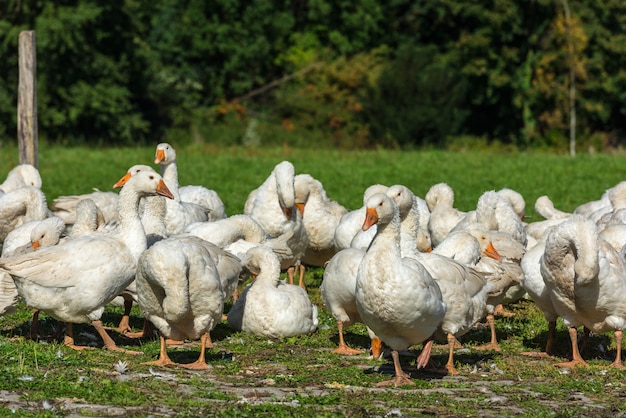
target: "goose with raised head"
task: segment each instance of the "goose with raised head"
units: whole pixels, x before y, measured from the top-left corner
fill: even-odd
[[[616,342],[616,357],[611,366],[623,369],[621,359],[622,333],[626,325],[626,263],[609,243],[598,237],[597,226],[590,220],[577,215],[557,226],[548,234],[543,255],[540,261],[541,273],[556,312],[568,328],[572,346],[572,361],[560,364],[564,366],[588,366],[578,351],[577,336],[577,327],[583,325],[592,332],[599,333],[613,331]]]
[[[466,213],[454,208],[454,191],[447,183],[439,183],[432,186],[424,197],[430,211],[429,229],[433,247],[437,246],[459,222],[465,218]]]
[[[176,158],[176,153],[173,147],[167,143],[159,143],[156,148],[154,163],[161,165],[161,172],[163,179],[167,186],[172,192],[174,199],[168,200],[166,204],[166,213],[165,222],[167,233],[170,235],[180,233],[184,230],[185,226],[194,222],[203,222],[208,221],[209,217],[208,212],[204,207],[194,203],[182,201],[181,199]]]
[[[494,284],[487,281],[485,276],[472,268],[449,258],[433,252],[429,253],[418,252],[416,243],[417,232],[419,225],[418,210],[413,193],[404,185],[394,185],[389,188],[387,194],[398,206],[401,221],[400,246],[402,256],[411,258],[419,262],[430,274],[441,291],[443,301],[446,306],[446,312],[434,335],[426,342],[417,362],[417,368],[426,367],[430,362],[430,355],[434,338],[448,340],[449,352],[448,361],[445,367],[446,371],[451,374],[459,374],[454,364],[454,349],[458,338],[468,332],[487,312],[487,300],[489,295],[494,289]]]
[[[363,196],[363,206],[358,209],[350,211],[342,216],[336,228],[334,236],[335,247],[339,250],[349,248],[357,248],[365,250],[375,235],[376,229],[375,225],[366,231],[361,230],[366,214],[366,210],[365,206],[368,198],[377,193],[385,193],[388,187],[381,184],[374,184],[365,189]]]
[[[136,280],[138,303],[144,315],[160,332],[160,350],[159,359],[145,364],[164,366],[173,365],[193,369],[208,369],[205,357],[205,350],[210,343],[209,333],[219,322],[223,313],[224,299],[217,267],[207,248],[211,244],[197,237],[188,235],[171,237],[159,241],[143,252],[138,262]],[[166,337],[174,340],[199,339],[201,343],[199,359],[189,364],[174,363],[167,354],[166,345]]]
[[[359,314],[364,323],[386,344],[391,348],[395,371],[395,378],[389,381],[379,383],[378,385],[398,385],[413,384],[408,375],[401,368],[398,352],[425,341],[432,336],[444,318],[446,307],[439,288],[430,274],[418,261],[412,258],[402,257],[400,247],[400,213],[396,204],[386,194],[378,193],[369,198],[366,205],[366,218],[362,229],[367,229],[376,224],[377,232],[358,268],[356,287],[356,303]]]
[[[147,247],[146,236],[138,214],[139,201],[142,196],[158,194],[170,198],[174,198],[157,173],[139,172],[129,180],[120,193],[118,211],[120,216],[119,227],[115,233],[88,235],[25,255],[0,259],[0,268],[10,274],[14,280],[19,293],[29,307],[38,309],[61,321],[67,322],[64,345],[76,349],[85,348],[75,345],[71,323],[92,323],[104,342],[105,347],[110,350],[120,350],[106,332],[100,319],[106,305],[134,280],[138,258]]]
[[[298,286],[289,284],[280,279],[280,264],[277,256],[269,247],[259,246],[249,250],[242,261],[245,267],[255,278],[252,284],[248,285],[228,314],[228,323],[233,329],[250,333],[259,336],[273,338],[288,337],[303,334],[309,334],[315,331],[318,325],[318,311],[316,306],[312,304],[305,290]]]
[[[309,244],[302,259],[303,263],[314,266],[323,266],[338,251],[335,245],[334,237],[336,229],[343,215],[348,212],[346,208],[329,198],[321,182],[308,174],[297,174],[294,179],[295,195],[295,203],[301,213],[304,226],[307,233]]]

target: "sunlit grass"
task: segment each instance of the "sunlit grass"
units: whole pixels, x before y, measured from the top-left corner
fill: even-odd
[[[488,341],[487,327],[479,326],[460,339],[464,347],[455,357],[460,377],[444,376],[415,371],[415,356],[421,347],[414,347],[400,359],[416,385],[395,389],[376,389],[375,384],[392,376],[393,368],[388,360],[375,360],[366,356],[345,357],[331,354],[337,343],[336,321],[324,307],[318,290],[323,276],[323,268],[308,268],[304,279],[311,299],[319,308],[320,328],[315,334],[272,341],[232,331],[224,321],[211,333],[215,347],[206,351],[211,370],[204,372],[154,368],[141,364],[159,356],[158,339],[130,340],[111,332],[118,345],[143,352],[139,357],[104,351],[89,324],[75,326],[78,344],[93,344],[96,348],[79,352],[67,349],[55,341],[34,342],[18,337],[27,335],[32,312],[21,304],[16,313],[0,317],[0,367],[1,389],[19,395],[21,401],[31,401],[20,416],[55,416],[68,414],[62,409],[66,399],[89,404],[123,406],[129,415],[226,416],[382,416],[398,411],[405,416],[435,415],[458,416],[500,415],[507,416],[570,416],[583,406],[586,415],[609,411],[626,412],[624,372],[605,369],[616,353],[612,335],[593,335],[584,355],[593,366],[590,370],[563,370],[553,366],[558,361],[523,357],[523,351],[542,351],[547,339],[547,323],[531,301],[523,300],[509,307],[516,316],[497,319],[497,330],[503,353],[472,351],[472,347]],[[294,163],[297,173],[310,173],[325,185],[328,195],[351,210],[361,206],[363,190],[372,183],[405,184],[422,197],[434,183],[448,182],[456,192],[456,207],[470,211],[483,191],[508,187],[518,190],[526,198],[529,221],[538,220],[532,207],[536,198],[546,193],[558,208],[569,211],[585,201],[599,198],[604,191],[626,177],[626,156],[580,155],[575,158],[544,154],[513,154],[376,151],[343,152],[328,150],[220,148],[199,145],[178,149],[180,184],[202,184],[219,192],[229,214],[240,213],[249,191],[261,184],[275,164],[286,158]],[[87,193],[95,187],[106,191],[132,164],[153,164],[154,146],[123,149],[56,148],[41,146],[40,169],[49,203],[59,195]],[[369,341],[364,324],[355,324],[346,330],[347,344],[367,352]],[[187,362],[197,359],[199,344],[169,348],[174,361]],[[565,359],[571,354],[566,328],[559,322],[557,330],[557,353]],[[3,146],[0,177],[17,163],[17,149]],[[116,326],[121,315],[121,307],[109,307],[102,318],[107,326]],[[59,324],[42,313],[42,331],[51,335]],[[447,349],[438,347],[434,352],[434,360],[441,365],[447,360]],[[143,326],[140,310],[134,307],[131,325],[138,330]],[[128,372],[117,372],[114,365],[121,360],[128,363]],[[0,415],[13,414],[10,404],[1,404]],[[80,414],[97,416],[105,413],[82,408]],[[582,395],[590,401],[571,401]]]

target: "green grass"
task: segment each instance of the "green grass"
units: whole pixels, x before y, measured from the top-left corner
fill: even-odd
[[[509,307],[517,316],[497,319],[498,333],[503,352],[478,352],[470,348],[487,342],[487,329],[479,326],[461,339],[465,348],[455,356],[460,376],[441,376],[414,370],[418,346],[401,359],[416,385],[395,389],[377,389],[376,384],[394,373],[390,360],[373,360],[366,356],[344,357],[329,353],[337,344],[336,322],[322,305],[319,290],[324,269],[307,269],[305,281],[312,301],[319,307],[320,329],[312,335],[276,340],[262,339],[230,330],[224,321],[211,333],[216,347],[207,350],[207,359],[213,368],[205,372],[151,368],[141,363],[158,357],[159,345],[156,339],[133,341],[110,332],[118,344],[144,353],[138,357],[101,350],[99,338],[95,340],[96,349],[76,352],[52,341],[9,340],[27,333],[31,314],[22,304],[16,313],[0,317],[0,415],[11,415],[18,404],[21,416],[107,415],[109,406],[123,407],[126,416],[201,415],[230,416],[381,416],[400,413],[404,416],[440,415],[445,416],[609,416],[626,414],[624,372],[605,368],[615,355],[615,345],[611,335],[593,335],[584,355],[594,367],[566,372],[553,366],[556,360],[535,359],[522,356],[523,351],[542,350],[547,338],[547,324],[532,302],[524,300]],[[297,173],[310,173],[324,184],[330,197],[351,209],[361,207],[364,188],[374,183],[405,184],[422,197],[431,185],[445,180],[456,191],[456,206],[464,210],[472,209],[483,191],[508,187],[518,190],[526,199],[530,221],[538,220],[532,208],[536,197],[545,194],[551,197],[558,208],[569,211],[585,201],[599,198],[604,191],[626,177],[626,156],[617,155],[580,155],[575,158],[545,154],[516,154],[372,151],[345,152],[322,150],[219,148],[195,146],[178,149],[180,184],[201,184],[216,190],[225,202],[229,214],[240,213],[248,193],[265,179],[275,164],[286,158],[294,163]],[[90,192],[93,187],[109,191],[112,184],[134,163],[152,163],[154,148],[106,149],[40,147],[40,168],[48,201],[60,195]],[[369,343],[364,325],[356,324],[347,330],[346,339],[352,347],[367,349]],[[197,359],[199,344],[168,350],[175,361],[188,362]],[[17,163],[17,149],[3,146],[0,177]],[[556,351],[565,358],[571,353],[565,327],[559,322]],[[90,344],[95,333],[89,325],[76,325],[75,330],[79,344]],[[122,308],[109,307],[102,319],[109,327],[118,324]],[[42,330],[52,334],[57,322],[42,314]],[[140,330],[142,322],[138,308],[133,308],[132,326]],[[445,363],[448,351],[437,347],[434,361]],[[121,374],[114,367],[119,360],[127,362],[128,371]]]

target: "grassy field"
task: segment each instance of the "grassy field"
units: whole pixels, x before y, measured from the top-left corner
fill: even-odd
[[[336,324],[318,295],[324,269],[307,269],[306,282],[311,299],[320,309],[320,328],[314,335],[277,340],[260,339],[230,330],[224,321],[212,333],[215,347],[206,352],[212,368],[205,372],[155,368],[140,364],[158,357],[158,339],[133,341],[112,333],[118,344],[144,353],[136,357],[97,349],[77,352],[51,341],[35,342],[17,338],[27,332],[31,315],[24,305],[17,312],[0,318],[0,415],[47,416],[330,416],[626,416],[625,372],[606,368],[616,353],[611,335],[593,335],[583,356],[594,366],[590,369],[564,370],[553,366],[562,359],[535,359],[522,356],[522,352],[544,348],[548,330],[543,316],[531,301],[522,300],[508,308],[517,315],[496,320],[502,353],[474,351],[471,347],[487,342],[487,328],[480,326],[462,338],[463,347],[455,357],[460,376],[435,375],[416,370],[414,361],[418,346],[401,357],[416,386],[393,389],[375,388],[377,382],[388,379],[394,370],[389,359],[375,360],[366,355],[345,357],[329,353],[337,344]],[[322,150],[268,149],[221,149],[197,146],[178,149],[180,184],[201,184],[216,190],[225,202],[229,214],[241,213],[247,193],[265,179],[275,164],[286,159],[294,163],[297,173],[310,173],[324,184],[330,197],[350,209],[361,207],[363,190],[372,183],[405,184],[422,197],[434,183],[447,182],[456,191],[456,206],[464,210],[472,209],[483,191],[508,187],[518,190],[527,200],[529,223],[538,219],[532,207],[537,196],[549,195],[557,207],[569,211],[585,201],[599,198],[604,191],[626,177],[626,156],[580,155],[574,159],[556,155],[379,151],[350,153]],[[134,163],[152,164],[154,148],[113,149],[57,148],[43,146],[40,150],[40,169],[49,202],[56,196],[89,192],[94,186],[106,191]],[[369,343],[364,325],[357,324],[348,329],[346,339],[351,346],[366,349]],[[190,344],[169,350],[174,361],[189,362],[197,358],[199,345]],[[101,345],[92,327],[83,324],[75,327],[78,343]],[[17,149],[3,146],[0,177],[17,163]],[[557,351],[566,358],[570,351],[566,329],[559,323]],[[121,308],[110,307],[102,320],[113,327],[120,320]],[[44,331],[53,332],[56,322],[42,314]],[[134,307],[132,325],[139,330],[142,324],[140,311]],[[439,347],[434,360],[445,364],[447,351]]]

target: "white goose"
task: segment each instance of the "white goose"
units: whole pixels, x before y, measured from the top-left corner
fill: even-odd
[[[402,257],[400,250],[400,214],[397,206],[387,195],[378,193],[369,198],[366,205],[366,218],[362,229],[367,229],[377,223],[377,232],[358,269],[356,287],[356,303],[359,314],[364,323],[384,342],[391,348],[395,371],[395,378],[389,381],[377,385],[397,385],[412,384],[410,378],[401,368],[398,351],[402,351],[431,337],[443,319],[446,307],[442,300],[441,291],[427,270],[416,259]]]
[[[56,217],[52,217],[39,221],[32,221],[23,225],[30,225],[28,238],[25,243],[23,237],[13,236],[9,235],[7,245],[3,246],[2,251],[2,257],[7,257],[29,253],[44,245],[44,247],[57,244],[64,230],[65,225],[61,219]],[[4,271],[0,271],[0,315],[8,313],[14,312],[18,301],[18,292],[12,277]],[[36,334],[36,326],[33,324],[31,335],[33,339]]]
[[[3,243],[10,231],[26,222],[45,219],[49,213],[46,202],[46,198],[42,191],[38,188],[30,186],[25,186],[4,194],[0,196],[0,242]]]
[[[616,357],[611,366],[623,369],[621,360],[622,332],[626,325],[626,263],[609,243],[599,238],[597,229],[593,222],[580,216],[574,216],[558,226],[548,234],[544,254],[541,259],[541,272],[554,307],[557,313],[561,317],[568,328],[572,345],[572,361],[560,364],[564,366],[588,365],[580,355],[578,349],[576,327],[583,325],[594,333],[613,331],[616,339]]]
[[[334,239],[337,250],[349,248],[358,248],[365,250],[375,235],[376,227],[374,226],[366,231],[361,230],[366,214],[365,204],[370,197],[377,193],[386,193],[387,186],[379,184],[370,185],[364,192],[363,197],[363,205],[361,208],[348,212],[342,216],[336,228]]]
[[[464,219],[466,213],[454,208],[454,191],[447,183],[439,183],[432,186],[424,197],[431,214],[429,224],[429,229],[433,247],[436,247],[460,221]]]
[[[197,237],[192,236],[168,237],[156,243],[142,253],[138,263],[136,281],[138,301],[144,315],[160,332],[161,345],[159,359],[145,364],[152,364],[161,366],[176,365],[192,369],[208,369],[205,359],[205,350],[209,342],[208,332],[220,322],[223,310],[224,299],[218,271],[207,247],[211,244]],[[198,360],[189,364],[179,364],[172,361],[166,352],[166,337],[174,340],[201,339],[200,354]]]
[[[346,248],[336,253],[329,261],[324,269],[323,279],[320,289],[321,295],[325,305],[337,322],[339,343],[337,349],[333,350],[333,353],[345,355],[361,354],[362,351],[350,348],[346,343],[344,337],[344,327],[348,327],[357,322],[363,322],[360,317],[356,305],[356,296],[355,291],[358,268],[366,252],[357,248]],[[370,331],[372,358],[379,358],[382,353],[382,341]]]
[[[401,253],[403,257],[409,257],[416,260],[425,267],[441,290],[442,299],[446,306],[446,310],[443,320],[438,326],[437,332],[426,342],[424,348],[417,361],[417,368],[426,367],[429,362],[434,338],[448,340],[449,356],[445,368],[449,374],[459,374],[454,364],[454,350],[456,343],[456,337],[460,337],[469,331],[487,312],[487,302],[489,294],[497,289],[494,283],[488,282],[485,276],[474,269],[442,255],[434,253],[423,253],[418,251],[416,243],[417,233],[419,223],[417,206],[412,192],[406,187],[402,185],[394,185],[389,188],[387,194],[398,206],[401,222]]]
[[[302,260],[306,264],[314,266],[323,266],[337,251],[334,240],[335,231],[342,217],[347,211],[345,207],[327,197],[323,184],[308,174],[297,174],[294,179],[295,195],[295,203],[300,211],[309,242],[308,246]]]
[[[8,193],[19,188],[27,186],[33,187],[41,189],[42,185],[42,180],[39,172],[37,168],[29,164],[20,164],[10,170],[4,182],[0,186],[0,193]]]
[[[161,143],[157,145],[155,155],[155,164],[160,164],[164,180],[170,189],[176,189],[178,192],[173,192],[179,201],[195,204],[201,207],[207,214],[209,221],[217,220],[226,217],[224,204],[217,192],[200,185],[179,185],[178,174],[175,149],[169,143]]]
[[[202,206],[198,204],[184,201],[181,198],[176,159],[176,153],[173,147],[167,143],[161,143],[157,145],[155,155],[155,164],[160,164],[163,178],[168,187],[176,198],[167,202],[166,215],[165,222],[168,234],[174,234],[181,233],[188,224],[195,222],[203,222],[209,220],[209,214],[213,209]],[[215,208],[216,212],[224,213],[223,204],[221,204],[221,208]]]
[[[544,353],[530,352],[525,352],[524,355],[536,357],[550,357],[555,355],[555,344],[556,322],[559,315],[558,314],[551,299],[549,291],[543,279],[540,266],[540,261],[543,256],[548,235],[550,231],[557,226],[553,226],[535,245],[527,250],[522,259],[521,266],[523,273],[521,284],[536,305],[543,314],[548,324],[548,337]]]
[[[317,307],[312,304],[305,290],[300,287],[286,283],[280,279],[280,266],[278,258],[272,250],[264,246],[259,246],[249,250],[243,261],[244,266],[256,277],[252,284],[248,286],[228,313],[228,323],[233,329],[250,333],[259,336],[273,338],[287,337],[314,332],[318,327]]]
[[[89,235],[28,254],[0,260],[0,268],[12,275],[20,295],[28,306],[41,310],[58,320],[67,322],[64,345],[78,349],[84,348],[75,345],[71,323],[92,323],[102,338],[107,349],[120,350],[104,329],[100,318],[106,305],[131,283],[134,278],[138,257],[147,247],[145,233],[138,214],[139,199],[143,196],[157,194],[172,198],[172,195],[159,175],[155,173],[141,172],[131,178],[121,191],[119,202],[120,226],[116,233]],[[82,255],[79,259],[76,254]]]
[[[308,245],[308,239],[301,215],[295,204],[295,168],[289,161],[283,161],[276,165],[269,176],[257,189],[249,206],[249,215],[260,224],[266,232],[270,239],[277,239],[285,251],[278,252],[282,269],[288,269],[289,282],[292,284],[296,266],[300,266],[299,285],[304,288],[304,266],[300,263]]]

